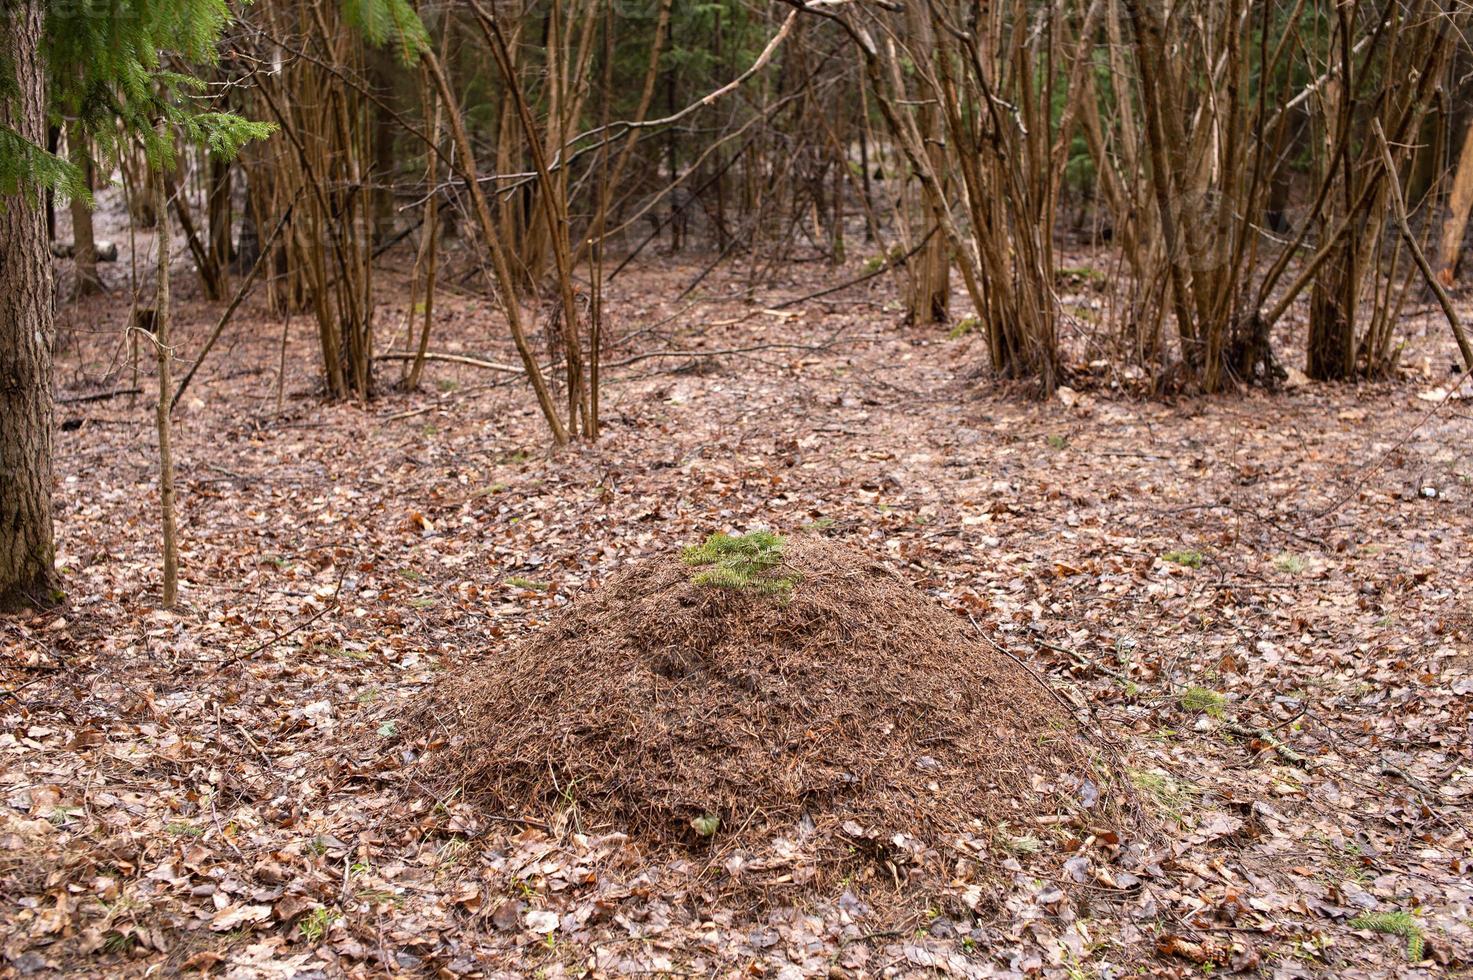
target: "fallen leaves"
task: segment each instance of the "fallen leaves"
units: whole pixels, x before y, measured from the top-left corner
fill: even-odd
[[[272,915],[272,906],[263,904],[261,905],[230,905],[216,913],[210,920],[209,928],[213,931],[220,932],[236,929],[246,925],[268,921]]]
[[[1413,907],[1430,937],[1430,955],[1455,966],[1470,959],[1473,625],[1464,602],[1471,467],[1461,391],[1421,430],[1431,391],[1306,385],[1271,400],[1259,394],[1169,406],[1106,397],[1083,384],[1041,406],[966,381],[982,355],[964,343],[920,350],[887,317],[837,307],[836,313],[735,321],[751,309],[718,293],[671,329],[705,334],[715,348],[848,325],[851,342],[803,363],[716,362],[706,376],[620,374],[609,387],[605,437],[547,455],[535,416],[506,388],[456,394],[432,416],[380,419],[374,408],[292,401],[285,416],[255,420],[253,374],[202,379],[211,395],[180,414],[180,472],[207,481],[212,495],[184,493],[185,604],[172,615],[150,610],[155,574],[150,452],[132,410],[112,403],[108,423],[60,434],[58,514],[71,605],[64,615],[0,618],[0,917],[2,967],[20,973],[144,970],[176,959],[187,970],[250,977],[559,968],[558,949],[599,970],[1094,973],[1108,962],[1195,973],[1204,965],[1385,975],[1405,970],[1404,949],[1347,924],[1362,913]],[[784,906],[783,879],[812,873],[795,841],[706,861],[641,853],[608,828],[504,825],[454,803],[432,799],[407,814],[397,768],[423,747],[401,743],[403,703],[440,673],[537,626],[629,558],[724,529],[811,526],[902,562],[905,575],[957,612],[967,612],[1079,701],[1133,769],[1169,778],[1168,793],[1101,785],[1084,797],[1133,791],[1159,825],[1159,841],[1113,839],[1089,820],[985,829],[934,890],[938,915],[872,905],[865,887],[894,889],[889,870],[801,910]],[[658,297],[678,294],[691,272],[642,275],[609,301],[632,325],[674,313]],[[755,886],[774,883],[765,907],[711,907],[700,874],[737,874]],[[471,315],[464,296],[446,294],[446,333],[487,334],[484,313]],[[276,364],[278,331],[243,331],[239,361]],[[1182,709],[1191,688],[1222,692],[1221,718]],[[307,390],[312,365],[294,333],[287,385]],[[1198,551],[1201,568],[1163,567],[1163,553]],[[387,395],[386,417],[435,399]],[[214,320],[180,312],[181,343]],[[100,375],[112,352],[75,350]]]
[[[545,910],[531,910],[526,912],[523,918],[525,926],[529,932],[539,935],[547,935],[553,933],[559,928],[560,918],[557,913]]]

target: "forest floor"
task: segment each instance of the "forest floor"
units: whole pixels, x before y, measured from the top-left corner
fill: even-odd
[[[1180,976],[1239,971],[1276,976],[1428,976],[1464,973],[1473,962],[1473,419],[1466,400],[1442,397],[1453,352],[1430,313],[1395,384],[1309,385],[1211,398],[1144,400],[1085,386],[1042,404],[984,379],[982,343],[938,328],[902,327],[884,280],[781,311],[772,307],[846,274],[797,264],[749,303],[741,276],[718,270],[685,300],[674,300],[705,260],[664,259],[614,282],[602,439],[551,453],[532,398],[514,378],[434,363],[421,393],[392,392],[398,364],[381,364],[384,394],[369,404],[323,404],[308,319],[292,322],[281,413],[277,411],[278,324],[252,299],[178,408],[175,425],[182,559],[181,603],[160,612],[157,470],[147,363],[137,399],[67,400],[132,384],[119,347],[127,290],[63,308],[58,371],[58,537],[69,604],[47,614],[0,619],[0,974],[121,976],[195,969],[232,977],[416,974],[443,976],[720,975]],[[893,562],[909,580],[1039,670],[1119,758],[1151,820],[1148,833],[1049,821],[999,829],[979,847],[991,875],[915,886],[879,875],[816,894],[786,892],[782,841],[756,859],[772,886],[740,901],[713,897],[711,855],[654,853],[612,827],[520,826],[420,792],[404,778],[397,726],[410,700],[441,674],[487,658],[633,558],[754,526],[814,529]],[[440,295],[434,348],[509,361],[509,348],[473,284]],[[219,311],[192,297],[182,269],[177,347],[192,357]],[[382,338],[401,330],[406,284],[383,275]]]

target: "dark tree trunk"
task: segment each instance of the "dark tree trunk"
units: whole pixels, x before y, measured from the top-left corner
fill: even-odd
[[[371,219],[375,245],[386,241],[394,234],[395,202],[391,188],[396,176],[395,134],[397,123],[389,110],[396,102],[396,74],[397,64],[391,52],[386,48],[372,50],[368,55],[368,69],[370,82],[383,104],[375,100],[370,108],[372,129]]]
[[[232,241],[233,210],[232,191],[232,167],[230,161],[212,152],[209,156],[209,169],[210,183],[207,201],[209,243],[208,248],[211,263],[222,271],[222,279],[236,257]]]
[[[1345,248],[1326,262],[1323,270],[1311,288],[1308,341],[1305,374],[1315,380],[1347,380],[1354,376],[1356,370],[1355,347],[1355,324],[1353,304],[1354,272],[1346,266],[1353,260],[1353,248]]]
[[[945,236],[937,231],[931,233],[931,240],[906,263],[906,321],[915,324],[946,323],[950,315],[950,254]]]
[[[0,608],[52,603],[57,597],[51,507],[52,408],[50,347],[52,335],[52,272],[43,195],[31,200],[22,195],[3,200],[0,207]],[[44,6],[37,0],[16,0],[0,17],[0,50],[9,51],[16,84],[15,97],[0,104],[0,120],[36,144],[44,144],[46,87],[40,49]]]
[[[45,222],[47,241],[48,245],[56,239],[56,192],[49,188],[44,191],[45,201]],[[46,128],[46,147],[48,152],[54,155],[59,152],[61,130],[59,126],[49,124]],[[18,12],[15,16],[21,16]]]

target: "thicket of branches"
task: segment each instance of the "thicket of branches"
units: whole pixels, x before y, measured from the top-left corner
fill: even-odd
[[[46,246],[58,200],[70,196],[77,291],[99,288],[88,190],[119,172],[133,225],[182,231],[204,294],[224,311],[177,384],[173,381],[168,248],[158,249],[153,297],[136,278],[127,330],[134,361],[149,348],[158,362],[157,420],[168,605],[174,599],[170,413],[247,295],[260,287],[282,319],[277,403],[293,319],[313,325],[327,397],[369,399],[387,385],[418,386],[428,360],[446,358],[524,377],[555,444],[598,437],[607,285],[659,249],[693,251],[690,294],[723,262],[744,273],[753,299],[784,265],[862,259],[864,273],[835,272],[830,300],[864,277],[899,276],[908,320],[977,332],[991,372],[1046,394],[1099,373],[1146,391],[1207,392],[1280,381],[1291,356],[1316,380],[1385,376],[1396,369],[1404,311],[1436,301],[1471,372],[1473,351],[1450,297],[1473,196],[1473,127],[1467,111],[1470,8],[1461,0],[516,0],[259,0],[233,8],[220,0],[8,0],[0,10],[0,363],[12,381],[0,387],[0,605],[55,593],[50,516],[52,269]],[[512,365],[436,350],[436,293],[450,285],[492,296],[518,360]],[[411,271],[408,303],[381,285],[386,262]],[[1098,288],[1081,297],[1065,258],[1079,252]],[[955,280],[968,309],[952,309]]]
[[[279,127],[235,162],[200,149],[185,162],[204,213],[191,214],[186,193],[171,195],[207,294],[222,299],[259,280],[283,314],[306,313],[315,325],[330,397],[369,397],[391,377],[413,387],[435,347],[434,302],[448,240],[468,248],[500,310],[554,441],[596,436],[604,285],[656,248],[700,250],[702,268],[744,264],[754,285],[781,262],[844,261],[855,252],[903,279],[908,316],[979,330],[996,375],[1033,382],[1045,395],[1089,360],[1175,390],[1212,391],[1280,379],[1291,310],[1305,318],[1303,367],[1318,380],[1384,375],[1397,364],[1397,315],[1425,292],[1442,304],[1470,364],[1473,358],[1447,295],[1473,191],[1473,153],[1464,145],[1468,7],[1454,0],[1040,0],[900,2],[477,0],[411,7],[401,0],[258,0],[228,29],[211,89],[220,108]],[[413,256],[411,315],[391,324],[377,317],[373,270],[402,241]],[[1088,305],[1071,301],[1058,286],[1064,248],[1091,246],[1107,287]],[[970,308],[950,309],[954,275]],[[146,173],[136,188],[141,213],[151,199]],[[88,139],[76,138],[73,158],[86,161]]]

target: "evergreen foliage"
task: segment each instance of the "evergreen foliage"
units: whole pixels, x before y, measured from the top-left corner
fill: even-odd
[[[1193,686],[1188,689],[1180,696],[1179,703],[1184,710],[1194,712],[1204,712],[1213,717],[1221,717],[1223,710],[1227,703],[1226,698],[1222,693],[1200,686]]]
[[[225,0],[52,0],[46,5],[42,44],[50,82],[52,119],[73,118],[103,157],[114,155],[124,140],[137,139],[151,163],[161,167],[173,164],[173,131],[226,156],[234,153],[247,141],[266,137],[275,127],[206,109],[203,81],[167,66],[171,64],[210,66],[217,61],[216,42],[231,16]],[[12,129],[0,126],[0,194],[49,188],[64,196],[87,195],[79,167],[23,139]],[[0,61],[0,100],[15,98],[14,65]]]
[[[37,187],[55,189],[63,198],[86,194],[82,172],[78,167],[25,139],[10,127],[0,125],[0,196],[9,196],[23,193],[32,194]]]
[[[702,544],[686,548],[683,555],[685,563],[695,566],[710,566],[695,575],[693,581],[701,585],[750,590],[771,594],[787,595],[798,579],[796,574],[779,572],[778,568],[782,560],[783,538],[769,531],[757,531],[745,535],[734,537],[721,533],[712,535]]]
[[[1422,930],[1413,916],[1403,911],[1371,913],[1364,914],[1352,920],[1350,924],[1353,928],[1364,929],[1405,938],[1407,942],[1407,956],[1410,961],[1419,963],[1425,952],[1425,938]]]
[[[268,137],[276,126],[213,110],[204,82],[179,68],[212,66],[218,62],[217,42],[233,17],[226,0],[48,0],[42,41],[51,87],[52,119],[75,119],[100,156],[113,157],[125,140],[137,140],[151,164],[164,169],[173,165],[175,135],[228,159],[247,142]],[[0,195],[47,188],[63,196],[87,195],[80,167],[20,137],[14,130],[0,125]],[[393,42],[405,63],[413,62],[429,43],[427,32],[408,0],[342,0],[345,19],[376,45]],[[10,53],[0,53],[0,102],[8,102],[17,95]]]
[[[430,38],[421,20],[407,0],[342,0],[342,12],[345,20],[362,33],[366,40],[374,46],[394,45],[402,63],[413,64],[422,52],[429,48]]]

